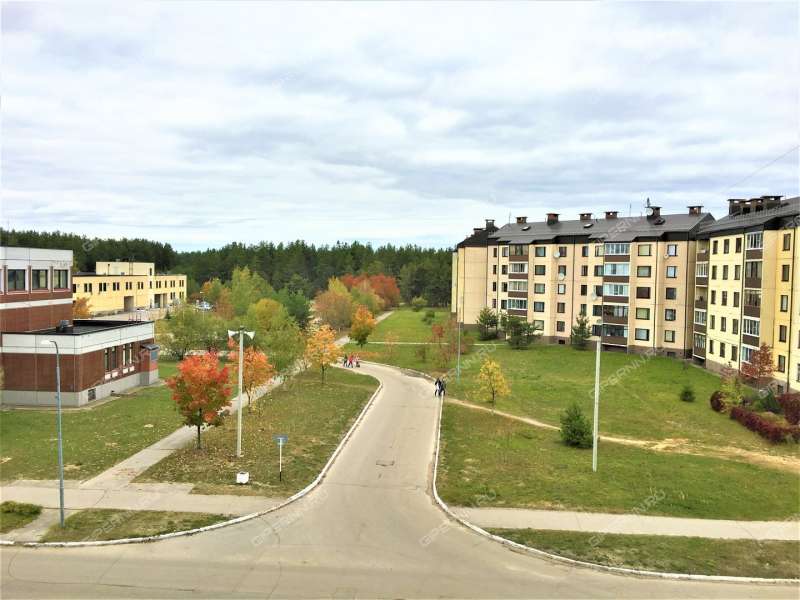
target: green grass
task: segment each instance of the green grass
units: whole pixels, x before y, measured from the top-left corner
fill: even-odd
[[[397,337],[397,341],[406,342],[429,342],[431,337],[431,324],[426,323],[422,320],[427,310],[434,310],[436,315],[433,323],[443,323],[449,314],[448,309],[439,308],[433,309],[426,309],[416,312],[409,308],[398,308],[388,317],[377,325],[375,329],[368,339],[370,341],[385,341],[388,334],[393,332]]]
[[[82,541],[98,541],[155,535],[198,528],[227,520],[229,516],[216,514],[183,512],[119,510],[110,509],[87,509],[74,514],[67,518],[63,529],[57,524],[52,526],[40,541],[49,542]]]
[[[724,540],[703,538],[644,535],[598,534],[594,533],[533,530],[528,529],[512,530],[492,529],[492,533],[531,547],[569,558],[598,564],[655,571],[706,575],[775,578],[800,578],[800,543],[792,541]]]
[[[446,404],[443,415],[439,491],[446,502],[456,505],[518,507],[621,513],[640,511],[644,514],[684,517],[746,520],[772,520],[796,517],[800,500],[800,475],[723,459],[656,452],[618,444],[601,443],[599,447],[599,468],[596,474],[591,472],[591,451],[569,448],[562,443],[558,432],[536,428],[488,413]]]
[[[138,451],[154,443],[180,426],[180,418],[170,397],[170,390],[165,386],[151,386],[109,401],[90,409],[65,410],[63,414],[63,426],[65,477],[69,479],[86,479],[103,471]],[[0,481],[20,479],[57,479],[57,443],[56,414],[54,410],[0,410]],[[163,378],[175,372],[175,362],[159,361],[160,374]]]
[[[228,418],[221,427],[211,429],[202,434],[203,449],[197,450],[194,443],[162,460],[139,477],[138,481],[169,481],[195,483],[194,492],[253,494],[272,496],[287,496],[303,488],[316,477],[351,424],[378,386],[374,378],[349,371],[329,369],[326,384],[321,385],[318,371],[301,373],[257,402],[253,411],[243,413],[243,458],[235,459],[236,419]],[[278,480],[278,449],[273,437],[277,434],[288,434],[288,442],[283,451],[283,480]],[[251,484],[247,486],[235,486],[235,474],[241,470],[250,472]]]
[[[603,352],[601,364],[601,382],[606,383],[601,391],[600,424],[601,434],[648,440],[684,440],[690,444],[734,447],[763,453],[800,455],[798,444],[771,444],[727,417],[711,411],[708,402],[709,395],[720,386],[718,375],[664,356],[651,358],[615,352]],[[499,362],[511,388],[511,395],[497,400],[497,410],[534,418],[558,427],[560,414],[572,400],[577,401],[587,415],[592,413],[595,353],[591,351],[579,351],[567,346],[540,344],[525,350],[513,350],[502,344],[497,346],[476,346],[470,354],[462,357],[462,375],[460,383],[452,374],[448,388],[449,396],[489,406],[488,402],[480,396],[477,375],[485,356]],[[417,356],[415,347],[395,347],[392,357],[385,346],[372,345],[361,352],[361,358],[436,373],[445,371],[430,357],[424,362]],[[684,382],[692,386],[698,399],[692,403],[679,401],[678,394]]]
[[[34,521],[41,513],[41,507],[37,505],[7,501],[0,504],[0,533],[5,533],[24,526]]]

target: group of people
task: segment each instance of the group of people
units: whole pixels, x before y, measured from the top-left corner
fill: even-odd
[[[437,378],[435,381],[435,396],[440,397],[444,397],[446,393],[446,382],[444,378]]]
[[[344,355],[343,358],[343,364],[342,362],[343,367],[347,368],[360,367],[360,360],[358,355],[351,354],[349,355]]]

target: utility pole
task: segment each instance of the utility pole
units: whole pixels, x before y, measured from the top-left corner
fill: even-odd
[[[59,482],[59,517],[60,525],[63,529],[65,520],[64,513],[65,509],[64,504],[64,477],[63,454],[62,417],[61,389],[60,378],[60,354],[58,345],[55,340],[43,340],[41,345],[51,345],[55,346],[56,354],[56,392],[57,414],[57,446],[58,460]]]
[[[244,336],[246,335],[252,340],[256,332],[250,331],[246,331],[241,325],[238,331],[228,330],[229,337],[234,338],[238,333],[239,339],[238,379],[237,437],[236,446],[236,457],[242,457],[242,418],[243,406],[242,402],[243,382],[244,360],[244,354],[243,350]]]
[[[602,342],[602,319],[600,325],[600,329],[596,346],[595,377],[594,404],[593,430],[592,461],[592,468],[593,472],[597,472],[598,450],[599,409],[600,381],[600,366]]]

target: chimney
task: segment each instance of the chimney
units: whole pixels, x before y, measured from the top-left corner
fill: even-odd
[[[656,206],[650,206],[648,209],[648,213],[647,218],[650,220],[655,220],[659,218],[660,216],[660,207]]]
[[[746,203],[746,200],[742,199],[729,199],[729,215],[739,214],[741,211],[742,204]]]
[[[485,229],[478,227],[477,228],[473,228],[473,235],[481,232]]]
[[[700,215],[702,212],[702,205],[690,205],[692,206],[688,206],[689,211],[689,215]]]
[[[580,221],[590,221],[592,217],[592,213],[580,213]]]
[[[617,219],[617,217],[618,211],[605,211],[605,219],[610,220]]]
[[[516,217],[516,223],[519,224],[523,224],[527,223],[527,217],[525,216],[520,216]]]
[[[558,213],[547,213],[547,225],[552,225],[558,223],[558,217],[559,217]]]
[[[486,219],[485,222],[485,229],[491,231],[496,229],[496,228],[494,224],[494,219]]]

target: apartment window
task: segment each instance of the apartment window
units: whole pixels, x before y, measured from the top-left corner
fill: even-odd
[[[779,325],[779,342],[781,342],[785,343],[787,340],[787,326],[783,325]]]
[[[733,307],[739,307],[740,301],[740,293],[738,292],[734,292],[733,297]]]
[[[701,325],[705,325],[707,321],[707,314],[705,310],[694,310],[694,324]]]
[[[708,343],[708,353],[710,354],[714,354],[714,340],[709,340]]]
[[[534,293],[537,294],[544,294],[545,292],[545,284],[543,283],[534,283]]]
[[[783,251],[787,251],[791,250],[791,234],[786,232],[783,236],[782,241],[782,247]]]
[[[728,254],[730,250],[730,240],[726,238],[723,242],[723,252],[724,254]]]
[[[719,355],[721,358],[725,358],[725,354],[726,348],[725,343],[721,342],[720,341],[719,350]]]
[[[744,293],[744,306],[760,307],[761,295],[761,291],[756,289],[746,289]]]
[[[527,299],[509,298],[507,303],[508,309],[521,310],[527,310],[528,304]]]
[[[629,292],[629,286],[626,284],[621,284],[607,283],[602,286],[602,296],[628,296]]]
[[[592,316],[598,316],[596,317],[602,316],[603,306],[601,305],[593,305],[592,314]]]
[[[739,254],[742,250],[742,238],[738,236],[735,240],[735,252]]]
[[[603,245],[598,243],[595,247],[594,253],[595,257],[599,257],[603,256]]]
[[[506,293],[508,290],[508,286],[507,282],[503,282],[502,284],[501,282],[501,292]]]
[[[26,291],[26,270],[22,269],[9,269],[7,272],[7,284],[6,288],[8,292],[17,291]]]
[[[720,317],[720,330],[721,332],[725,332],[727,328],[727,318],[725,317]]]
[[[501,253],[502,257],[508,257],[509,255],[509,247],[507,246],[502,246],[502,250]]]
[[[507,308],[507,300],[503,299],[501,301],[501,310],[506,310]]]
[[[107,290],[107,283],[103,282],[98,284],[98,292],[106,292]]]
[[[637,277],[641,277],[645,278],[651,276],[651,267],[649,266],[638,266],[637,269]]]
[[[678,248],[677,244],[668,244],[667,247],[667,256],[672,257],[674,257],[678,255]]]
[[[637,308],[635,314],[637,320],[650,320],[650,308]]]
[[[717,278],[717,266],[715,265],[713,266],[712,267],[712,273],[711,278],[712,280],[716,280]]]
[[[708,277],[708,262],[696,263],[696,277]]]
[[[712,304],[716,304],[716,290],[711,290],[710,297],[710,303]]]
[[[721,305],[723,306],[727,306],[727,298],[728,292],[726,291],[722,291],[721,294]]]
[[[717,253],[718,255],[718,240],[714,240],[712,244],[712,253],[716,255]]]
[[[785,372],[786,368],[786,361],[785,356],[781,355],[778,355],[777,360],[777,370],[782,373]]]
[[[733,362],[737,362],[737,356],[738,350],[737,346],[733,345],[732,345],[730,349],[730,357]]]
[[[112,282],[112,291],[119,291],[119,282]]]
[[[760,330],[760,320],[751,318],[744,318],[742,322],[742,332],[747,335],[755,336],[755,337],[759,336]]]
[[[559,332],[564,332],[565,330],[565,322],[563,321],[557,321],[556,324],[556,330]]]
[[[741,361],[749,363],[753,353],[756,349],[751,347],[742,345],[741,350]]]
[[[598,286],[594,286],[594,294],[595,298],[601,298],[603,295],[603,286],[601,285],[596,285]]]
[[[557,289],[557,293],[561,295],[567,294],[566,293],[566,284],[560,283],[562,284],[558,284]]]
[[[651,256],[651,244],[638,244],[638,256]]]
[[[498,253],[497,247],[494,247],[493,250],[493,257],[497,259]]]
[[[713,313],[711,316],[710,314],[709,327],[710,329],[714,329],[715,327],[715,316]]]
[[[497,265],[492,265],[492,274],[495,275],[497,274]]]
[[[665,330],[664,333],[664,342],[673,343],[675,342],[675,331],[673,330]]]
[[[53,272],[53,289],[69,289],[69,271],[66,269],[54,269]]]
[[[510,246],[510,250],[511,256],[527,256],[527,246],[520,244],[514,244]]]
[[[585,304],[580,304],[580,309],[579,314],[584,315],[584,317],[587,313],[587,305]]]
[[[669,278],[676,278],[677,276],[677,266],[667,266],[666,271],[666,277]]]
[[[788,265],[782,265],[781,268],[781,281],[786,282],[790,281],[790,265],[786,264]]]
[[[728,278],[729,269],[728,265],[723,265],[722,270],[722,278],[723,280],[727,280]]]
[[[559,254],[559,257],[562,258],[567,257],[567,246],[559,246],[558,250]]]
[[[677,288],[671,287],[667,287],[665,290],[665,298],[668,300],[673,300],[677,299]]]
[[[492,300],[492,308],[495,309],[497,308],[497,301],[494,297]]]
[[[48,271],[45,269],[37,269],[32,271],[31,290],[48,290]]]
[[[762,275],[762,261],[759,260],[755,261],[745,261],[745,278],[751,278],[760,279]]]
[[[540,331],[544,329],[544,321],[542,320],[533,320],[532,323],[535,330],[539,330]]]
[[[559,276],[563,276],[565,277],[567,273],[567,269],[566,265],[559,265],[558,268],[558,274]]]
[[[565,303],[561,302],[558,302],[557,305],[557,313],[562,314],[566,313],[565,312]]]
[[[534,275],[539,276],[544,276],[546,273],[546,266],[544,265],[535,265],[534,268]]]
[[[492,282],[492,291],[495,292],[497,291],[497,282]]]
[[[583,245],[581,249],[581,256],[584,257],[588,257],[589,255],[589,248],[587,245]]]
[[[128,290],[132,289],[132,282],[125,282],[125,289]]]
[[[534,253],[535,257],[546,257],[546,247],[544,246],[536,246],[534,249]]]
[[[734,335],[738,334],[739,327],[739,323],[738,319],[734,318],[732,320],[732,332]]]
[[[649,329],[643,328],[635,328],[635,339],[639,341],[649,341]]]
[[[629,276],[629,263],[618,263],[612,262],[610,263],[605,263],[603,266],[603,274],[606,276]]]
[[[604,305],[602,308],[602,316],[605,317],[628,318],[628,306],[624,305]]]
[[[583,283],[580,287],[580,295],[582,296],[586,296],[588,291],[588,286],[584,284]]]
[[[641,299],[649,299],[650,295],[651,287],[636,287],[636,298]]]
[[[73,284],[72,286],[72,290],[73,294],[77,293],[77,284]]]
[[[606,255],[626,255],[630,254],[630,244],[626,243],[606,243],[604,250]]]
[[[781,295],[780,298],[780,311],[783,312],[787,312],[788,310],[788,295]]]
[[[695,348],[700,349],[705,349],[705,343],[706,339],[704,335],[695,333],[693,336],[693,344]]]
[[[748,233],[746,237],[746,248],[749,250],[755,250],[763,248],[763,232],[755,232],[753,233]]]
[[[665,309],[665,321],[675,321],[676,319],[676,311],[677,310],[668,308],[669,309]]]
[[[545,310],[545,303],[540,301],[538,301],[533,303],[533,311],[536,312],[544,312]]]
[[[84,283],[83,285],[83,289],[84,293],[92,293],[92,283]]]
[[[624,338],[628,338],[628,327],[621,325],[603,324],[603,335],[607,336]]]
[[[508,290],[515,292],[528,292],[528,280],[512,280],[508,282]]]
[[[598,277],[603,275],[603,265],[595,265],[593,270],[594,276]]]
[[[502,275],[506,275],[508,272],[508,265],[501,265],[501,273]],[[522,264],[520,263],[513,263],[516,264]],[[152,287],[152,282],[150,282],[151,284]]]
[[[588,265],[581,265],[581,276],[584,277],[588,276]]]

